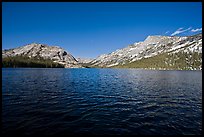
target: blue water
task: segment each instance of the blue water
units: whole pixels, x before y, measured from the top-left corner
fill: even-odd
[[[97,135],[101,134],[106,135],[116,134],[123,135],[136,135],[140,134],[145,135],[179,135],[183,134],[198,135],[202,133],[202,71],[162,71],[134,69],[72,69],[52,68],[48,69],[40,68],[2,68],[2,133],[8,135],[35,135],[39,134],[46,135],[68,135],[72,134],[77,135],[84,134]]]

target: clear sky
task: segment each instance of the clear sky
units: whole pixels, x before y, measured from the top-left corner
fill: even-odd
[[[55,45],[60,46],[76,57],[94,58],[102,54],[106,54],[121,48],[123,48],[135,42],[143,41],[149,35],[156,35],[179,36],[196,34],[202,32],[202,3],[200,2],[155,2],[132,2],[118,2],[120,3],[112,2],[113,3],[107,2],[79,2],[73,3],[67,2],[33,2],[18,3],[10,2],[3,2],[2,7],[2,35],[2,49],[7,49],[21,46],[32,43],[40,43],[50,45],[50,46]]]

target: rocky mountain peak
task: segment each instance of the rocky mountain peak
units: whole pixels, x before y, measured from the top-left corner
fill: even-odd
[[[152,35],[154,36],[149,36],[146,38],[144,42],[155,43],[153,42],[159,41],[162,39],[160,38],[164,36],[156,35]]]
[[[154,44],[162,43],[166,43],[172,40],[174,40],[179,39],[177,37],[173,38],[169,36],[164,36],[156,35],[154,36],[148,36],[143,43],[144,44],[148,44],[146,45],[151,44],[155,45]]]
[[[78,61],[68,52],[66,51],[62,48],[58,46],[49,46],[45,44],[32,43],[30,44],[16,48],[7,50],[3,50],[2,53],[2,57],[17,56],[27,56],[31,58],[33,57],[37,58],[41,58],[53,60],[53,61],[64,65],[68,67],[74,67],[78,65]]]

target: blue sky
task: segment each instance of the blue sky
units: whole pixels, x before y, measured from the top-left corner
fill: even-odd
[[[2,49],[8,49],[32,43],[40,43],[50,45],[56,45],[63,48],[76,57],[94,58],[102,54],[106,54],[121,48],[123,48],[135,42],[143,41],[149,35],[185,36],[186,35],[190,35],[200,33],[202,29],[202,2],[144,2],[126,2],[94,2],[78,2],[74,3],[68,2],[38,2],[20,2],[16,3],[12,2],[3,2],[2,7],[2,32]]]

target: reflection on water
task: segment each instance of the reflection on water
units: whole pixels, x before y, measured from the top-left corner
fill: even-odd
[[[202,71],[161,71],[133,69],[52,69],[23,68],[25,69],[2,69],[2,118],[3,134],[33,134],[46,134],[44,135],[55,134],[65,135],[74,134],[120,134],[124,135],[129,134],[142,134],[146,135],[151,134],[160,134],[164,135],[179,134],[201,134],[202,130]]]

